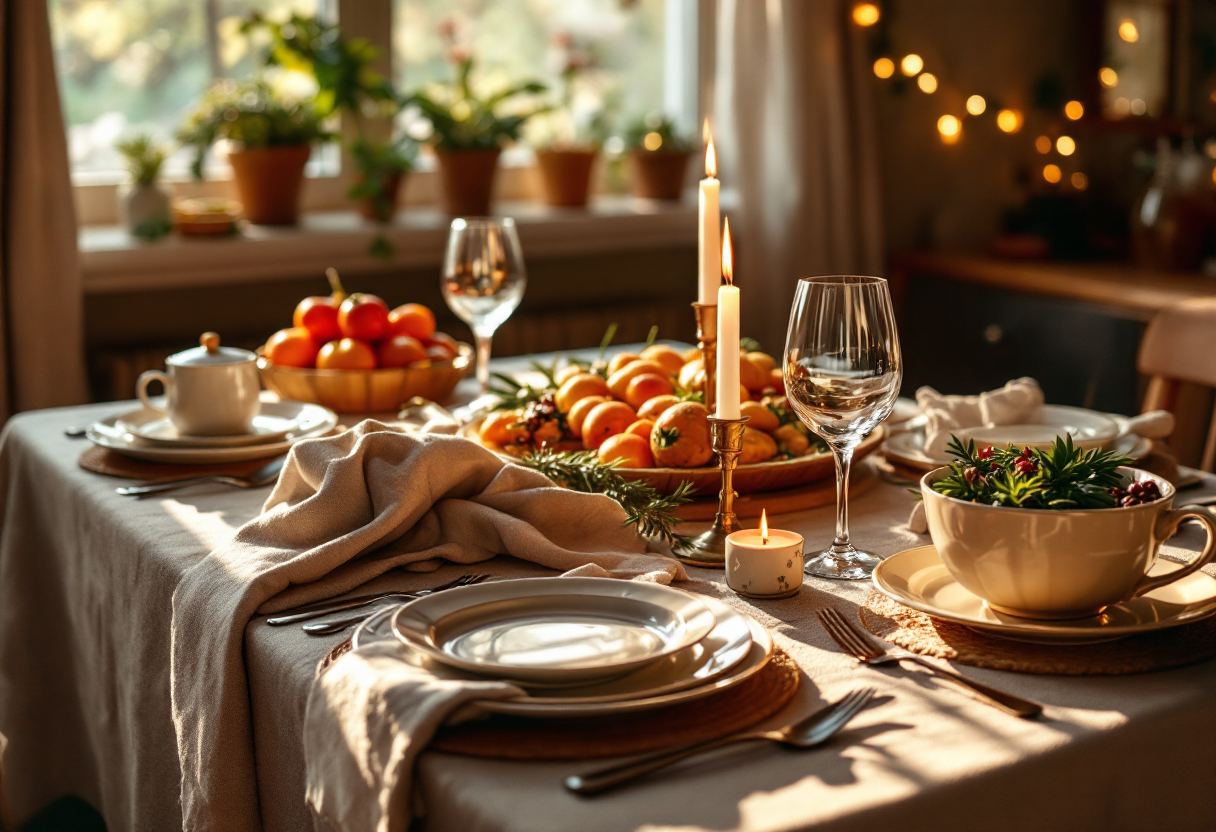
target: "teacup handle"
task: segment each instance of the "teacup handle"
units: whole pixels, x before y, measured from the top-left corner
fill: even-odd
[[[164,387],[166,396],[168,396],[172,381],[166,373],[158,370],[150,370],[142,373],[137,380],[137,395],[144,406],[150,410],[160,413],[167,413],[164,409],[153,404],[147,392],[148,385],[154,381],[160,381]]]
[[[1207,539],[1203,550],[1199,556],[1183,568],[1158,576],[1145,575],[1135,586],[1129,594],[1127,600],[1139,597],[1153,590],[1179,580],[1199,570],[1211,561],[1216,553],[1216,512],[1208,508],[1200,506],[1185,506],[1179,509],[1167,511],[1157,521],[1154,531],[1157,548],[1174,535],[1182,522],[1189,519],[1198,520],[1206,529]]]

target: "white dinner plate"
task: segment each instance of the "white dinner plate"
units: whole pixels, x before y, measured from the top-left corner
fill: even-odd
[[[1096,617],[1063,621],[1045,621],[1022,618],[991,610],[984,601],[961,586],[948,571],[935,547],[930,545],[900,552],[882,561],[874,570],[873,581],[879,591],[900,603],[936,618],[960,624],[982,633],[1012,640],[1056,644],[1083,644],[1114,640],[1142,633],[1166,629],[1200,620],[1216,613],[1216,579],[1202,572],[1198,572],[1132,600],[1109,607]],[[1149,572],[1153,575],[1163,574],[1182,568],[1179,564],[1158,560]]]
[[[1113,441],[1119,435],[1119,425],[1112,417],[1093,411],[1074,407],[1043,405],[1029,422],[1024,424],[988,427],[974,426],[960,428],[957,432],[960,438],[972,438],[978,445],[1008,445],[1050,448],[1058,436],[1070,435],[1074,445],[1086,449],[1102,447]]]
[[[276,443],[292,437],[328,431],[337,424],[337,416],[333,411],[315,404],[290,401],[261,402],[259,415],[255,416],[252,433],[226,436],[193,436],[179,434],[169,417],[147,408],[142,408],[119,417],[115,426],[153,445],[178,448],[231,447]]]
[[[569,686],[613,679],[699,642],[715,627],[715,615],[696,595],[657,584],[605,578],[527,578],[462,587],[416,599],[396,612],[391,625],[397,637],[435,661],[475,674],[510,680],[522,685]]]
[[[111,450],[128,457],[145,461],[182,464],[216,464],[254,460],[284,455],[296,441],[323,435],[329,431],[320,429],[304,435],[293,435],[278,442],[258,445],[214,448],[191,448],[163,447],[150,444],[117,427],[118,416],[94,423],[86,433],[86,437],[96,445]]]
[[[731,611],[723,617],[732,630],[734,615],[745,624],[748,631],[745,651],[736,646],[718,653],[719,658],[740,652],[741,656],[728,665],[725,660],[711,660],[716,672],[707,672],[701,664],[694,680],[663,676],[656,671],[667,665],[667,659],[611,682],[568,689],[531,690],[524,696],[511,699],[478,702],[477,707],[484,711],[533,718],[582,718],[648,710],[693,701],[741,683],[762,669],[772,657],[773,643],[770,633],[752,617]],[[352,648],[387,639],[397,640],[403,659],[426,669],[442,679],[469,680],[482,678],[430,660],[422,653],[394,638],[390,622],[397,608],[391,607],[364,621],[352,636]],[[702,599],[716,612],[730,608],[711,599]],[[716,639],[712,631],[706,640]]]

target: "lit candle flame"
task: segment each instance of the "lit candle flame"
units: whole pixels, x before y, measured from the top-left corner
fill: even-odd
[[[705,160],[705,167],[706,177],[710,179],[716,178],[717,170],[716,153],[711,129],[707,118],[704,123],[704,133],[706,145]]]
[[[725,280],[728,285],[733,285],[733,252],[729,228],[729,219],[725,217],[722,244],[722,273]]]
[[[762,514],[760,528],[763,545],[767,545],[769,536],[766,513],[766,509],[762,509]]]

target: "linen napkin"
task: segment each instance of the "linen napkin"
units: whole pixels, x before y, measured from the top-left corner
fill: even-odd
[[[974,396],[944,395],[927,385],[916,392],[916,400],[926,418],[924,451],[930,457],[943,457],[951,435],[960,428],[981,426],[990,427],[1025,423],[1045,403],[1044,396],[1037,382],[1033,378],[1024,377],[1009,382],[1001,388]]]
[[[392,568],[433,569],[443,560],[472,564],[506,553],[553,568],[667,582],[688,577],[679,562],[648,551],[647,542],[624,524],[624,510],[607,496],[563,490],[538,473],[506,462],[473,441],[442,435],[407,435],[370,420],[339,436],[303,441],[294,446],[262,514],[242,527],[230,543],[214,551],[184,574],[173,596],[171,695],[182,777],[183,826],[192,830],[259,830],[260,826],[243,644],[245,628],[256,611],[269,612],[300,602],[336,596]]]

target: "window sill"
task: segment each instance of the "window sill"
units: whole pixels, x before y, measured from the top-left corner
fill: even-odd
[[[394,223],[383,229],[362,219],[353,211],[306,213],[295,227],[247,226],[241,235],[219,239],[185,238],[175,235],[151,243],[137,240],[118,227],[83,227],[78,236],[85,294],[100,294],[285,280],[321,273],[329,265],[352,275],[389,269],[439,267],[451,219],[435,209],[401,211]],[[587,209],[555,209],[533,202],[502,203],[498,213],[515,218],[526,258],[558,257],[695,245],[697,237],[697,208],[691,202],[659,203],[620,197],[600,197]],[[395,250],[391,262],[371,256],[368,250],[381,232]]]

